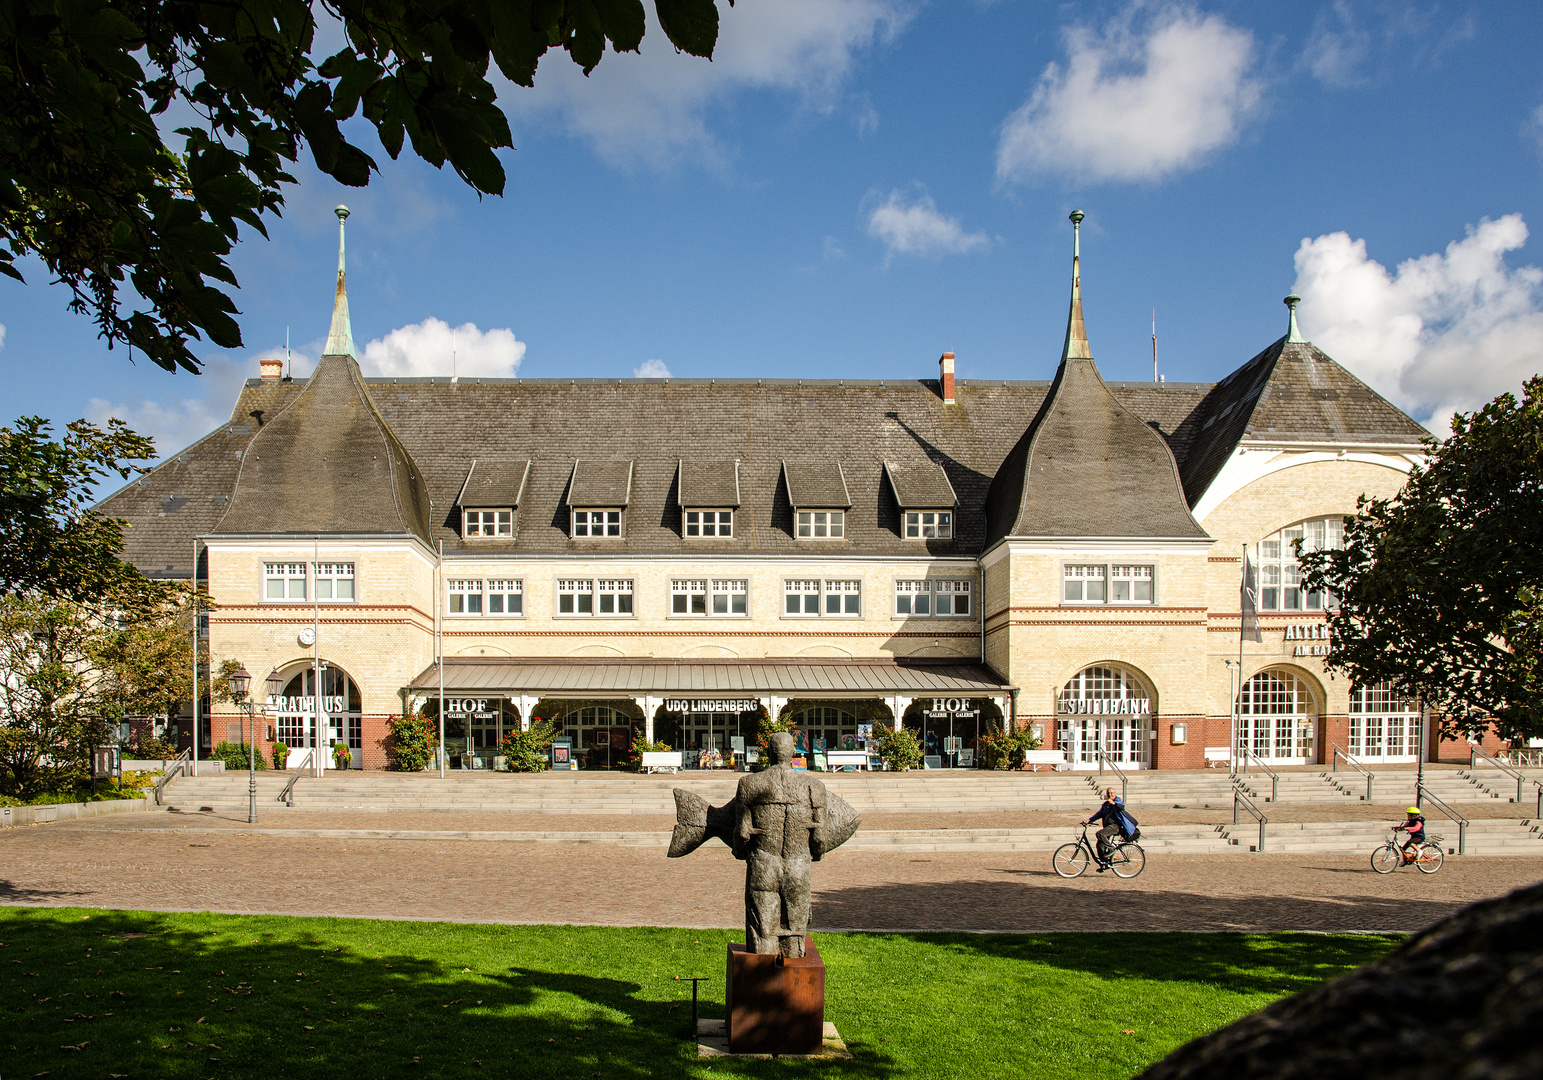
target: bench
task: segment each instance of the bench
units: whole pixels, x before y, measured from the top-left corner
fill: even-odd
[[[832,750],[825,755],[831,771],[859,771],[868,767],[868,755],[866,751],[860,750]]]
[[[1048,766],[1054,771],[1063,771],[1067,766],[1067,758],[1064,750],[1046,750],[1025,750],[1024,757],[1024,765],[1031,771],[1037,772],[1041,766]]]
[[[1224,764],[1230,764],[1232,756],[1231,747],[1204,747],[1204,760],[1207,768],[1218,767]]]
[[[642,768],[645,773],[651,773],[662,771],[674,774],[682,767],[682,756],[680,751],[666,751],[656,752],[644,751],[642,755]]]

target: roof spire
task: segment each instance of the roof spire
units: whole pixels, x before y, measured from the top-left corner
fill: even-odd
[[[1086,215],[1080,210],[1075,210],[1068,216],[1074,227],[1073,281],[1067,331],[1062,360],[1073,359],[1092,359],[1085,327],[1080,289],[1080,225]]]
[[[1289,319],[1288,332],[1285,339],[1286,343],[1301,343],[1305,341],[1300,332],[1297,320],[1296,309],[1302,298],[1294,293],[1284,298],[1283,301],[1289,309]]]
[[[322,355],[346,355],[357,359],[351,332],[351,324],[346,289],[345,268],[344,224],[350,212],[346,206],[340,204],[335,210],[339,223],[339,243],[338,266],[333,315],[328,338]]]

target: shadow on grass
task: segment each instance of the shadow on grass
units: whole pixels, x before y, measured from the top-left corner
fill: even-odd
[[[691,931],[645,933],[635,958],[610,939],[564,927],[519,928],[203,915],[181,916],[74,909],[25,910],[0,908],[0,961],[9,969],[0,984],[0,1007],[7,1022],[0,1037],[0,1072],[5,1075],[206,1077],[313,1076],[322,1068],[330,1078],[517,1076],[626,1080],[726,1072],[735,1075],[890,1077],[897,1071],[889,1058],[867,1053],[839,1067],[805,1062],[698,1061],[689,1028],[689,986],[652,973],[658,958],[645,955],[650,939],[671,947],[686,941],[698,956],[708,935]],[[704,1015],[721,1015],[721,1001],[704,1000]],[[638,979],[615,976],[635,965]]]
[[[87,896],[86,890],[47,890],[19,887],[8,880],[0,879],[0,903],[19,904],[56,904]]]

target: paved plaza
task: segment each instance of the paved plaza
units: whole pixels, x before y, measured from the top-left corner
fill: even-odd
[[[0,903],[504,922],[735,927],[741,919],[742,867],[717,844],[691,859],[671,861],[657,847],[439,839],[381,839],[335,835],[339,827],[393,828],[408,836],[427,828],[477,830],[481,815],[357,815],[272,814],[253,832],[237,815],[145,813],[0,831]],[[1417,929],[1471,901],[1543,879],[1543,857],[1450,858],[1435,877],[1405,870],[1383,878],[1370,871],[1365,854],[1153,855],[1143,876],[1129,882],[1096,873],[1070,882],[1052,874],[1048,854],[1036,852],[837,852],[815,868],[814,926],[818,929],[1027,931],[1086,930],[1388,931]],[[495,815],[501,831],[520,828],[510,815]],[[667,823],[631,821],[628,828],[659,828]]]

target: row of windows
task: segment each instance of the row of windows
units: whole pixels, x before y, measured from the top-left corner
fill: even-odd
[[[571,535],[576,538],[618,537],[622,536],[622,511],[618,509],[571,509]],[[845,538],[845,510],[801,511],[797,512],[796,537],[809,540],[840,540]],[[732,538],[734,534],[734,510],[688,510],[683,514],[683,533],[688,538]],[[463,510],[463,536],[471,538],[497,538],[512,536],[512,510]],[[905,513],[904,536],[908,539],[951,539],[953,513],[948,511],[910,511]]]
[[[1260,541],[1256,553],[1258,580],[1258,606],[1261,611],[1317,611],[1336,606],[1333,597],[1302,588],[1302,571],[1297,562],[1297,541],[1303,551],[1343,549],[1344,543],[1344,517],[1336,516],[1305,521],[1288,527]]]
[[[308,595],[308,570],[312,564],[303,563],[267,563],[264,567],[264,598],[271,600],[304,600],[312,598]],[[323,600],[351,600],[355,598],[355,572],[353,562],[343,563],[314,563],[314,597]]]
[[[748,579],[672,579],[670,587],[670,615],[689,617],[746,617],[750,614]],[[893,614],[905,617],[970,617],[972,584],[969,580],[915,579],[895,581]],[[791,579],[784,581],[784,616],[862,616],[862,581],[822,579]],[[630,579],[559,579],[557,583],[557,614],[567,616],[629,616],[634,614],[634,582]],[[523,615],[523,581],[518,579],[451,579],[447,583],[449,615]]]
[[[1063,569],[1063,601],[1071,603],[1102,604],[1150,604],[1155,602],[1154,579],[1155,566],[1123,564],[1066,564]]]

